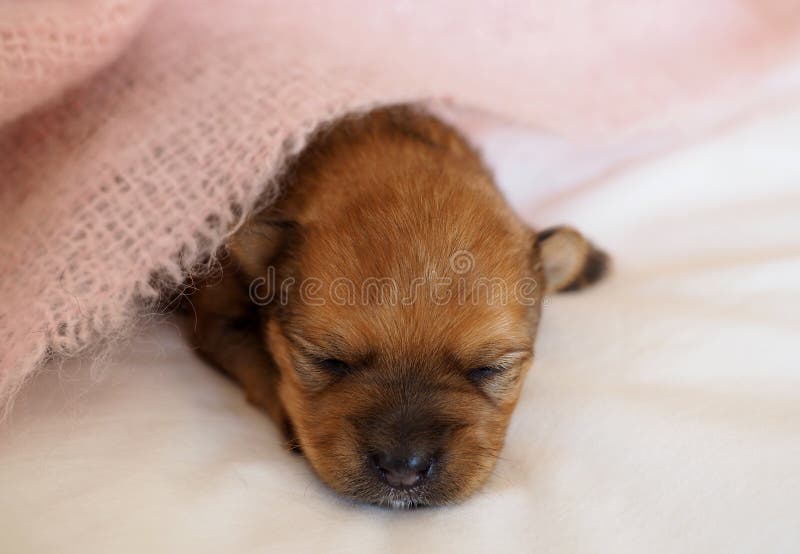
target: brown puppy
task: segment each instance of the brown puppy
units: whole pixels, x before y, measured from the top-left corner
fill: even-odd
[[[449,503],[469,495],[487,478],[502,448],[505,432],[531,359],[543,292],[577,289],[602,277],[607,258],[571,228],[555,228],[537,234],[520,221],[501,196],[476,152],[450,127],[415,108],[399,106],[342,119],[319,133],[287,171],[278,203],[251,218],[230,238],[220,281],[200,288],[193,298],[198,318],[194,340],[200,352],[242,385],[251,401],[264,409],[293,438],[321,478],[340,493],[365,502],[401,507]]]

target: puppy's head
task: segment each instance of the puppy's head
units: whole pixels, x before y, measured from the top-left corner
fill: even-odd
[[[386,199],[288,225],[264,221],[254,243],[233,244],[252,275],[263,274],[266,266],[278,268],[263,334],[281,375],[280,397],[303,452],[320,477],[335,490],[358,500],[398,507],[442,504],[462,499],[485,481],[495,463],[532,354],[544,292],[576,288],[600,277],[605,258],[574,230],[560,227],[536,234],[523,225],[500,203],[490,199],[458,209],[463,197],[450,195],[448,210],[432,215],[423,205],[404,210]],[[358,236],[340,230],[358,227]]]

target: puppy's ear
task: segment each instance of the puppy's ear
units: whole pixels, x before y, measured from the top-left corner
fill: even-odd
[[[597,248],[577,231],[571,227],[563,226],[558,226],[543,230],[537,234],[537,238],[546,284],[546,292],[574,291],[585,287],[601,279],[606,273],[610,264],[608,256]]]
[[[264,217],[257,217],[244,223],[242,227],[231,237],[228,243],[229,252],[238,263],[244,273],[253,278],[261,276],[265,274],[270,263],[284,247],[292,235],[297,229],[297,224],[291,221],[275,220]]]

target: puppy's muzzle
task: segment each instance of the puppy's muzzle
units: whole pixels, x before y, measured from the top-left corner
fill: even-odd
[[[376,480],[395,489],[411,489],[424,486],[436,479],[438,466],[446,453],[447,441],[454,427],[453,423],[444,421],[436,411],[428,407],[401,402],[393,406],[374,406],[367,417],[359,418],[358,428],[361,434],[363,451],[366,455],[368,470]]]

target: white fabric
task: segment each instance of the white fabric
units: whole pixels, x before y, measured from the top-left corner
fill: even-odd
[[[316,480],[302,458],[283,451],[271,423],[245,403],[239,391],[197,359],[170,324],[155,325],[100,365],[87,358],[47,370],[26,390],[0,433],[0,552],[20,554],[31,552],[489,552],[800,552],[800,133],[800,109],[764,117],[698,144],[565,192],[539,194],[524,187],[533,162],[511,156],[498,160],[499,174],[521,210],[538,224],[573,222],[614,255],[616,267],[610,279],[589,292],[551,298],[537,343],[537,358],[512,423],[501,461],[485,489],[460,506],[403,512],[354,505],[335,496]],[[490,152],[503,152],[497,135],[489,138]]]

